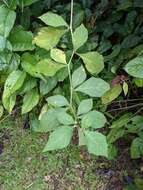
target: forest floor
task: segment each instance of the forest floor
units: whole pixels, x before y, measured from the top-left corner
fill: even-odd
[[[0,190],[123,190],[126,185],[129,184],[131,185],[131,190],[136,190],[134,186],[132,186],[132,181],[135,177],[139,176],[140,177],[143,173],[143,162],[140,160],[130,160],[128,153],[128,149],[120,144],[121,148],[119,155],[117,159],[111,161],[101,158],[97,158],[93,156],[88,155],[84,149],[80,150],[75,147],[70,147],[66,150],[51,152],[44,154],[43,155],[42,150],[47,140],[47,136],[45,135],[32,133],[29,129],[23,129],[22,119],[17,119],[15,122],[13,117],[4,122],[2,126],[3,129],[0,129]]]

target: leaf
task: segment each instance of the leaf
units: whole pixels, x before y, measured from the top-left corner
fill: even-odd
[[[86,143],[88,150],[89,153],[99,156],[103,156],[108,157],[108,145],[106,139],[106,137],[102,134],[98,132],[84,131],[86,142]]]
[[[81,146],[86,145],[86,141],[84,133],[82,129],[80,127],[78,130],[79,144],[78,142],[79,146]]]
[[[112,129],[109,133],[107,137],[108,143],[113,143],[117,140],[124,136],[125,132],[125,129],[119,128],[120,129],[116,128],[118,129],[114,128],[116,129]]]
[[[14,107],[16,100],[16,94],[14,94],[8,97],[3,98],[2,102],[3,101],[4,108],[10,113],[11,113]]]
[[[17,70],[12,72],[11,72],[7,79],[5,83],[3,95],[3,98],[7,98],[9,97],[22,86],[24,81],[26,77],[26,73],[23,71]]]
[[[49,97],[46,99],[48,103],[49,104],[56,107],[60,107],[69,106],[69,103],[65,97],[61,95],[55,95],[50,97]]]
[[[58,112],[57,114],[57,118],[60,124],[67,125],[74,125],[75,121],[74,123],[74,120],[71,115],[70,115],[65,112]]]
[[[33,36],[32,32],[24,31],[24,29],[20,26],[18,26],[14,28],[11,33],[9,37],[9,39],[12,45],[13,49],[13,51],[21,51],[32,50],[34,49],[34,45],[32,44]]]
[[[126,96],[128,92],[128,85],[125,81],[123,84],[123,89],[125,97]]]
[[[88,128],[90,127],[95,128],[95,129],[104,127],[105,124],[107,120],[106,119],[104,115],[100,112],[94,110],[92,111],[91,111],[83,116],[81,122],[82,129],[83,128]]]
[[[103,104],[107,104],[111,102],[115,99],[121,94],[122,90],[121,86],[122,85],[118,84],[114,86],[102,96],[102,102]]]
[[[25,93],[31,90],[35,87],[37,86],[37,82],[36,78],[29,77],[28,76],[24,82],[23,86],[22,87],[19,91],[21,91],[18,93],[22,94],[26,94]]]
[[[139,87],[143,87],[143,79],[137,78],[136,78],[133,80],[136,86]]]
[[[3,115],[4,109],[2,105],[0,105],[0,119]]]
[[[76,87],[85,81],[86,79],[86,73],[83,66],[81,66],[73,72],[72,77],[72,85],[74,89]]]
[[[143,57],[139,56],[141,57],[137,57],[133,59],[126,64],[125,68],[124,68],[126,72],[130,75],[134,77],[141,78],[143,78]]]
[[[28,6],[40,0],[20,0],[18,4],[22,7],[24,6]]]
[[[30,111],[38,104],[40,96],[39,98],[39,95],[37,89],[32,89],[32,90],[26,93],[23,100],[22,110],[22,114],[24,114]]]
[[[44,59],[40,61],[36,64],[36,73],[43,74],[43,75],[51,77],[55,75],[57,71],[58,71],[62,68],[66,66],[63,64],[57,63],[53,61],[50,59]]]
[[[41,119],[40,118],[40,123],[39,132],[46,132],[51,131],[55,129],[59,126],[59,123],[57,119],[57,115],[55,114],[57,114],[56,110],[52,109],[49,109],[47,112],[43,113]]]
[[[12,47],[10,43],[5,37],[1,36],[0,37],[0,51],[4,51],[6,49],[10,50],[11,51],[12,51]]]
[[[142,157],[143,153],[143,139],[137,137],[137,138],[134,139],[131,145],[131,158],[133,159],[137,159],[141,157]]]
[[[85,99],[87,100],[82,100],[79,105],[77,113],[78,116],[86,113],[90,111],[93,107],[93,100],[91,99]]]
[[[49,51],[51,49],[57,45],[60,39],[66,31],[66,30],[54,28],[52,27],[45,27],[41,28],[36,37],[35,37],[33,41],[36,45]]]
[[[72,127],[66,126],[62,126],[58,128],[55,131],[50,134],[49,139],[43,151],[44,152],[52,150],[55,150],[65,148],[69,145],[70,142],[72,137],[73,131]]]
[[[57,62],[60,63],[67,64],[66,61],[66,56],[64,52],[62,50],[54,48],[55,49],[51,49],[50,54],[52,59]]]
[[[89,53],[79,54],[78,54],[82,59],[84,63],[86,68],[89,72],[89,73],[94,74],[98,75],[96,74],[98,74],[103,70],[104,66],[104,60],[102,55],[97,52],[87,52]]]
[[[40,92],[42,95],[46,95],[47,94],[55,88],[57,84],[57,80],[53,77],[49,77],[45,80],[47,81],[40,81]]]
[[[86,42],[88,38],[88,31],[82,23],[78,28],[76,28],[73,34],[73,39],[72,40],[73,42],[73,46],[75,51],[81,47]]]
[[[3,5],[1,5],[0,8],[0,35],[4,36],[6,38],[8,37],[10,32],[13,27],[16,17],[16,13],[13,11],[9,9]]]
[[[68,25],[62,17],[57,14],[50,12],[48,12],[39,17],[44,23],[50,26],[57,27],[64,26],[68,27]]]
[[[104,96],[102,95],[110,89],[110,88],[109,84],[103,80],[99,78],[97,78],[91,77],[91,78],[85,81],[85,82],[75,89],[75,91],[78,91],[86,94],[92,97],[99,97]]]

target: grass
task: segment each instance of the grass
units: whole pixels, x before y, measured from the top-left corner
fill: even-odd
[[[4,148],[3,152],[0,156],[0,190],[26,190],[24,189],[33,190],[50,190],[54,189],[59,190],[76,190],[95,189],[96,185],[96,177],[94,173],[93,175],[92,168],[94,162],[87,163],[80,154],[78,149],[73,147],[65,150],[43,154],[42,150],[46,142],[47,138],[45,135],[34,134],[29,130],[22,129],[22,123],[20,119],[16,121],[8,121],[8,123],[4,123],[5,128],[0,133],[0,135],[3,140],[4,144]]]

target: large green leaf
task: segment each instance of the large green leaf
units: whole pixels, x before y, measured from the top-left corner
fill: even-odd
[[[107,92],[110,88],[109,84],[103,80],[99,78],[97,78],[92,77],[86,81],[74,90],[77,91],[82,92],[92,97],[100,97],[106,92]]]
[[[49,51],[51,49],[57,45],[60,39],[66,31],[66,30],[54,28],[52,27],[44,27],[42,28],[41,28],[37,35],[34,39],[34,43],[38,46],[45,49]]]
[[[48,142],[45,147],[43,151],[44,152],[52,150],[55,150],[65,148],[68,146],[71,140],[73,132],[73,128],[68,126],[62,126],[58,128],[55,131],[50,134]]]
[[[108,145],[106,139],[106,137],[102,134],[98,132],[85,131],[85,133],[84,131],[86,143],[89,153],[99,156],[106,156],[107,158],[108,154]]]
[[[77,113],[77,115],[81,115],[86,113],[90,111],[93,107],[93,100],[91,99],[85,99],[87,100],[82,100],[79,105]]]
[[[44,59],[42,60],[36,64],[36,73],[43,74],[43,75],[51,77],[55,75],[57,71],[58,71],[62,68],[66,66],[67,65],[63,64],[57,63],[50,59]]]
[[[0,8],[0,35],[4,36],[5,38],[8,37],[9,34],[14,24],[16,17],[16,13],[13,11],[9,9],[3,5],[1,5]]]
[[[88,31],[84,26],[82,23],[78,28],[76,28],[73,34],[73,40],[72,38],[73,44],[73,46],[75,51],[81,47],[86,42],[88,38]]]
[[[91,111],[83,116],[82,119],[81,124],[82,128],[90,128],[88,127],[97,128],[95,129],[100,128],[104,127],[105,124],[107,120],[106,119],[104,115],[100,112],[93,110],[95,111]]]
[[[53,77],[50,77],[46,78],[46,81],[42,81],[41,79],[40,84],[40,92],[42,95],[46,95],[47,94],[56,87],[57,84],[57,80]]]
[[[52,48],[50,54],[52,59],[57,62],[61,63],[66,64],[66,57],[65,53],[61,50],[56,48],[53,49]]]
[[[57,118],[60,124],[67,125],[74,125],[74,120],[71,115],[70,115],[65,112],[57,112]]]
[[[32,89],[32,90],[26,93],[23,100],[22,110],[22,114],[24,114],[30,111],[38,104],[39,100],[39,95],[37,89]]]
[[[5,83],[3,95],[3,98],[7,98],[9,97],[16,91],[21,87],[26,77],[26,73],[22,71],[18,70],[15,71],[12,72],[12,74],[11,72],[7,79]]]
[[[60,123],[59,122],[57,119],[57,114],[56,110],[52,109],[49,109],[48,111],[42,114],[40,121],[39,132],[46,132],[51,131],[58,127]]]
[[[14,51],[21,51],[32,50],[34,49],[34,45],[32,44],[33,36],[32,32],[24,31],[24,29],[20,26],[16,27],[12,30],[12,31],[10,35],[9,39],[12,45]]]
[[[62,17],[57,14],[50,12],[48,12],[39,17],[44,23],[50,26],[56,27],[63,26],[68,26],[68,25]]]
[[[82,59],[88,71],[92,74],[96,74],[100,73],[103,69],[104,67],[104,63],[103,56],[97,52],[87,52],[89,53],[79,54],[78,54]]]
[[[11,113],[15,104],[16,100],[16,94],[14,94],[8,97],[3,98],[3,104],[5,109],[10,113]]]
[[[111,102],[115,99],[121,94],[122,90],[122,88],[120,84],[118,84],[114,86],[102,96],[102,102],[103,104],[107,104]]]
[[[50,97],[49,97],[46,99],[48,103],[49,104],[54,106],[57,107],[69,106],[69,103],[65,97],[61,95],[55,95]]]
[[[141,56],[139,57],[137,57],[128,62],[125,67],[125,71],[129,74],[134,77],[143,78],[143,57]]]
[[[72,77],[72,85],[74,89],[76,87],[85,81],[86,79],[86,73],[83,66],[81,66],[73,72]]]

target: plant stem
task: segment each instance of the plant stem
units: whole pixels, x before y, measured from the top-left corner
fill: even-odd
[[[76,114],[73,107],[73,91],[72,82],[71,67],[72,60],[75,53],[74,50],[73,50],[70,58],[68,64],[68,72],[70,84],[70,108],[74,116],[74,117],[76,121],[77,116],[76,118]],[[71,6],[70,21],[70,27],[69,27],[72,39],[73,39],[73,0],[71,0]]]

